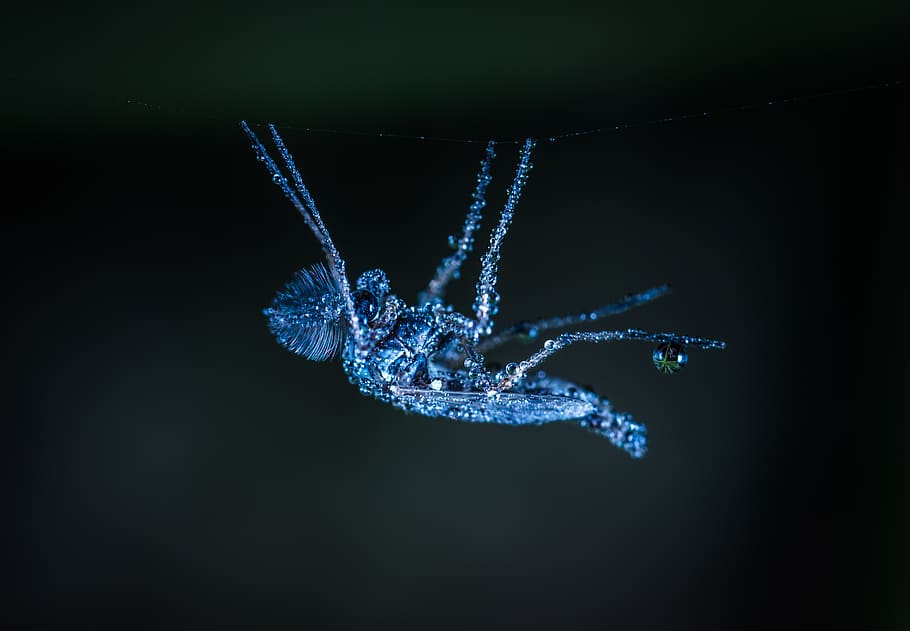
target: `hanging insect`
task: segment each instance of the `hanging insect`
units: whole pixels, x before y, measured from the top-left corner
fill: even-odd
[[[631,414],[615,411],[609,402],[589,389],[535,370],[546,358],[575,343],[638,340],[659,344],[652,355],[658,370],[672,374],[686,363],[685,346],[721,350],[725,342],[671,333],[651,333],[636,329],[562,333],[545,340],[538,350],[524,360],[507,364],[503,370],[493,371],[485,365],[484,353],[512,339],[537,340],[543,331],[570,327],[622,312],[651,301],[667,293],[668,286],[656,287],[591,311],[532,322],[521,322],[494,335],[493,326],[500,298],[495,289],[500,251],[531,168],[532,138],[523,142],[515,175],[488,248],[481,259],[482,268],[476,286],[473,317],[459,313],[443,301],[447,283],[455,277],[470,251],[481,219],[496,145],[491,141],[486,148],[469,209],[459,235],[449,238],[454,252],[443,260],[414,307],[393,294],[385,273],[380,268],[363,272],[351,288],[344,263],[290,154],[274,125],[268,125],[273,141],[292,180],[292,186],[252,129],[243,121],[242,128],[250,138],[258,159],[265,164],[272,178],[303,217],[321,245],[327,261],[299,271],[264,312],[278,341],[291,351],[314,361],[328,360],[340,352],[345,373],[361,392],[410,412],[463,421],[519,425],[574,421],[638,458],[647,452],[646,426],[633,422]]]

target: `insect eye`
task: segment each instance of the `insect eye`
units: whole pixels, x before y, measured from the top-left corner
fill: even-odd
[[[656,368],[661,372],[665,374],[674,374],[683,368],[689,359],[683,345],[677,342],[671,341],[658,345],[653,352],[652,359]]]
[[[378,300],[374,294],[365,290],[354,291],[352,296],[354,301],[354,307],[358,317],[363,321],[368,323],[374,320],[379,310]]]
[[[387,277],[384,271],[380,269],[373,269],[365,272],[359,277],[356,284],[358,290],[370,292],[379,299],[384,298],[390,291],[390,285]]]

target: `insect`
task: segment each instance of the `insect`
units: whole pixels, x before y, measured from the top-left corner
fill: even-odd
[[[472,315],[460,314],[444,301],[446,288],[470,253],[480,222],[496,146],[492,140],[486,147],[468,212],[460,233],[449,238],[453,253],[444,258],[414,307],[392,293],[389,281],[382,269],[366,270],[351,287],[344,261],[334,243],[292,157],[274,125],[268,127],[291,181],[282,171],[252,129],[242,121],[258,160],[264,163],[273,180],[300,213],[324,250],[325,262],[299,271],[264,311],[275,338],[290,351],[319,362],[340,354],[346,376],[361,392],[409,412],[464,421],[516,425],[571,421],[607,439],[637,459],[647,451],[646,428],[629,414],[614,410],[609,401],[589,389],[536,369],[547,358],[573,344],[633,340],[657,343],[653,358],[658,369],[670,373],[679,370],[687,359],[685,348],[724,349],[725,342],[671,333],[652,333],[636,329],[560,333],[540,343],[543,331],[583,325],[646,303],[666,294],[668,286],[658,286],[590,311],[531,322],[523,321],[494,334],[494,322],[500,298],[495,288],[502,245],[529,174],[535,141],[529,138],[521,146],[514,178],[481,264]],[[523,360],[494,371],[486,365],[484,353],[515,338],[538,342],[539,349]]]

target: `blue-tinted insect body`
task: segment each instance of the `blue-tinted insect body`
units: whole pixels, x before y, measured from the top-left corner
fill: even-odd
[[[477,176],[472,204],[459,234],[448,237],[453,253],[444,259],[413,307],[394,294],[385,273],[378,268],[362,273],[352,290],[342,259],[290,154],[274,126],[268,127],[291,181],[271,157],[262,142],[246,123],[241,123],[257,154],[278,186],[303,217],[321,245],[326,261],[298,272],[264,312],[278,341],[291,351],[316,361],[329,359],[340,352],[345,373],[361,392],[410,412],[465,421],[517,425],[570,421],[602,436],[637,459],[647,451],[646,429],[628,414],[615,411],[609,402],[588,388],[546,374],[536,368],[551,355],[577,342],[594,343],[624,340],[641,340],[659,344],[652,357],[659,371],[674,373],[687,362],[685,347],[722,349],[724,342],[672,333],[652,333],[636,329],[560,333],[540,343],[543,331],[568,328],[642,305],[668,293],[667,285],[653,288],[594,310],[531,322],[523,321],[494,334],[494,322],[500,298],[495,288],[501,249],[532,166],[531,155],[536,142],[530,139],[521,146],[515,176],[483,257],[471,315],[460,314],[444,302],[445,289],[471,251],[486,202],[485,193],[491,180],[490,165],[495,155],[493,142],[489,142]],[[514,339],[540,344],[538,350],[520,362],[509,362],[503,370],[495,371],[486,365],[483,353]]]

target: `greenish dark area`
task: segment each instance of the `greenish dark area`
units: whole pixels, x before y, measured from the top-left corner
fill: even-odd
[[[7,389],[5,610],[18,628],[172,627],[670,629],[906,628],[908,581],[907,304],[904,225],[908,206],[907,7],[900,3],[718,3],[621,6],[479,4],[444,10],[424,3],[79,5],[7,9],[0,30],[0,134],[3,144],[4,383]],[[592,387],[648,425],[650,452],[638,462],[574,426],[488,427],[409,416],[357,394],[336,363],[309,363],[276,345],[260,312],[296,270],[321,260],[316,241],[255,159],[238,122],[278,122],[353,276],[374,266],[386,269],[394,291],[411,302],[447,251],[446,238],[463,222],[484,144],[416,140],[416,136],[511,139],[601,128],[601,133],[538,144],[531,177],[503,249],[501,325],[593,307],[668,281],[674,290],[655,304],[604,321],[607,327],[680,331],[727,340],[725,352],[690,350],[685,370],[668,377],[655,371],[648,344],[574,348],[546,363],[546,370]],[[483,227],[490,228],[503,200],[519,148],[501,144]],[[457,308],[468,311],[481,249],[449,294]],[[510,346],[490,359],[504,364],[530,355],[543,338]]]
[[[632,117],[648,112],[646,103],[669,93],[696,94],[720,82],[767,81],[769,89],[792,91],[825,89],[846,78],[849,86],[893,77],[906,38],[907,10],[901,3],[779,3],[649,3],[619,8],[608,5],[535,6],[524,3],[474,3],[447,10],[420,3],[294,4],[286,8],[238,3],[75,4],[50,10],[43,7],[20,11],[6,20],[0,50],[4,75],[3,128],[17,130],[23,119],[48,129],[73,131],[117,122],[130,124],[136,112],[121,106],[128,98],[151,104],[178,120],[275,119],[310,127],[357,124],[370,133],[375,125],[401,125],[405,119],[432,126],[477,112],[522,118],[539,112],[575,108],[586,98],[626,108]],[[727,96],[737,105],[735,92]]]

